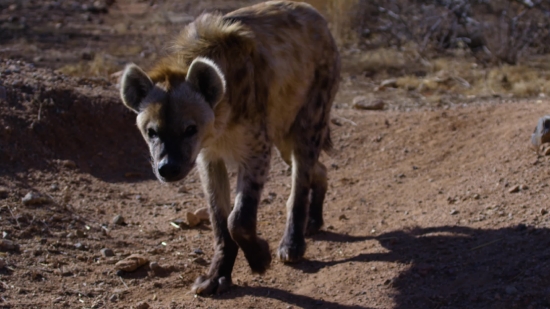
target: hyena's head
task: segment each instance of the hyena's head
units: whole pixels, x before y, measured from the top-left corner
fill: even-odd
[[[154,84],[150,77],[141,69],[133,64],[128,65],[124,71],[121,83],[121,95],[123,103],[137,114],[137,125],[149,147],[152,159],[153,170],[159,180],[168,182],[180,180],[186,176],[194,166],[197,156],[201,149],[202,141],[212,128],[214,121],[214,107],[223,98],[225,91],[225,80],[219,68],[211,61],[205,58],[197,58],[191,64],[186,75],[176,76],[167,76],[171,81]]]

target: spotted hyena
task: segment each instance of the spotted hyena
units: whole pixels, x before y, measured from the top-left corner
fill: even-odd
[[[215,253],[208,273],[196,280],[192,290],[199,294],[219,293],[231,286],[231,273],[240,247],[254,273],[264,273],[271,263],[269,243],[257,236],[257,210],[262,190],[268,174],[272,149],[274,145],[286,163],[292,166],[292,189],[287,204],[287,224],[276,255],[284,262],[295,262],[302,258],[306,249],[304,234],[318,231],[323,224],[322,208],[327,187],[327,170],[319,160],[320,152],[330,150],[329,115],[338,86],[340,66],[339,53],[324,18],[309,4],[278,1],[271,1],[237,10],[227,14],[203,14],[185,28],[176,40],[170,55],[160,61],[148,74],[134,64],[128,65],[122,77],[121,96],[125,105],[137,113],[137,125],[149,146],[154,172],[159,180],[169,182],[182,180],[197,163],[209,208],[215,243]],[[234,207],[230,201],[230,185],[225,165],[232,162],[239,168]]]

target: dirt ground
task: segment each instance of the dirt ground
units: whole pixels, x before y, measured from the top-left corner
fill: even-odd
[[[75,65],[88,70],[101,52],[115,69],[130,61],[146,64],[162,52],[161,43],[189,18],[172,12],[189,12],[190,16],[212,6],[228,10],[249,1],[202,1],[198,4],[184,1],[118,1],[111,7],[94,6],[93,1],[0,1],[0,126],[0,308],[138,308],[142,301],[155,308],[550,308],[550,156],[538,156],[529,146],[530,136],[538,119],[550,110],[550,100],[544,98],[514,99],[505,95],[436,104],[420,104],[389,89],[376,95],[388,101],[385,110],[370,111],[350,109],[351,98],[366,93],[373,81],[345,71],[333,113],[333,138],[336,150],[334,157],[322,157],[329,170],[329,189],[325,206],[325,225],[321,233],[309,238],[305,261],[288,266],[274,259],[270,270],[263,276],[252,275],[240,252],[233,274],[235,286],[221,296],[197,297],[189,291],[196,277],[204,273],[213,254],[211,228],[207,222],[193,228],[186,226],[186,213],[205,206],[197,173],[193,171],[181,184],[162,184],[155,180],[149,165],[146,146],[134,125],[135,116],[121,105],[114,80],[95,77],[69,77],[53,70]],[[285,202],[290,192],[289,168],[275,155],[259,212],[259,234],[268,240],[273,253],[282,235],[285,221]],[[153,269],[147,264],[132,272],[117,272],[114,264],[132,254],[140,254],[160,266]],[[39,193],[44,199],[35,205],[21,202],[29,192]],[[103,256],[103,248],[112,249],[114,256]],[[124,224],[113,223],[116,215],[124,217]]]

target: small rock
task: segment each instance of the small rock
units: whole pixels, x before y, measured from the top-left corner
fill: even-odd
[[[207,221],[207,223],[210,219],[209,211],[207,207],[204,207],[199,209],[194,212],[194,215],[202,221]]]
[[[459,213],[459,211],[455,209],[451,210],[450,214],[453,215],[455,215]]]
[[[0,269],[3,269],[6,265],[5,261],[4,260],[0,258]]]
[[[511,193],[516,193],[520,191],[520,186],[518,185],[516,185],[514,186],[508,190],[510,194]]]
[[[162,268],[158,263],[159,262],[151,262],[149,265],[150,269],[155,272],[157,272],[163,269]]]
[[[45,204],[51,202],[51,199],[47,196],[41,194],[37,192],[29,192],[23,197],[22,202],[25,205],[34,205]]]
[[[106,257],[110,257],[115,256],[114,251],[112,249],[106,248],[104,248],[100,250],[100,252],[102,255],[102,256]]]
[[[505,288],[505,292],[510,295],[515,294],[517,293],[517,289],[513,286],[508,286]]]
[[[148,259],[143,256],[139,254],[133,254],[115,264],[115,269],[127,272],[131,272],[144,265],[148,263]]]
[[[339,220],[348,220],[348,219],[345,214],[343,214],[339,216]]]
[[[385,104],[382,100],[369,101],[366,97],[362,96],[358,96],[353,99],[352,107],[356,109],[365,110],[383,110],[385,106]]]
[[[199,248],[195,249],[194,248],[193,253],[194,253],[198,255],[202,255],[205,253]]]
[[[545,209],[543,207],[540,211],[540,214],[543,215],[547,214],[549,212]]]
[[[116,294],[114,294],[108,299],[112,302],[116,302],[118,299],[118,295]]]
[[[118,225],[124,225],[126,224],[124,218],[123,219],[122,215],[116,215],[113,219],[113,221],[112,219],[113,224]]]
[[[72,169],[77,167],[76,163],[74,161],[70,160],[59,160],[58,163],[63,166]]]
[[[8,197],[9,193],[9,189],[5,187],[1,186],[0,187],[0,199],[4,199]]]
[[[7,92],[5,87],[1,86],[0,87],[0,101],[3,101],[7,100]]]
[[[198,257],[194,259],[193,258],[193,262],[200,265],[205,266],[209,265],[208,264],[208,263],[205,259],[201,257]]]
[[[143,301],[141,302],[139,302],[135,307],[135,309],[148,309],[150,306],[147,302]]]
[[[341,118],[339,118],[333,117],[335,118],[331,118],[331,123],[337,126],[342,126],[343,124],[341,120],[339,119]]]
[[[380,87],[382,88],[387,87],[398,88],[397,79],[388,79],[386,80],[385,80],[380,83]]]
[[[528,190],[528,186],[526,185],[520,185],[519,189],[522,191],[527,190]]]
[[[194,213],[188,212],[186,214],[187,219],[187,223],[190,227],[194,227],[200,224],[201,221]]]
[[[75,246],[75,249],[80,250],[84,250],[85,248],[85,246],[81,243],[77,243],[73,246]]]
[[[534,131],[531,138],[531,142],[536,149],[538,149],[541,144],[550,142],[550,115],[547,115],[540,118]]]
[[[0,251],[7,251],[18,250],[19,246],[12,241],[11,240],[3,239],[1,240],[0,241]]]

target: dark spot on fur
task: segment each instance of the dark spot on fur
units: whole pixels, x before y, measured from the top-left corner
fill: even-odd
[[[250,191],[256,192],[260,191],[262,189],[262,185],[259,183],[255,181],[251,181],[248,183]],[[244,201],[243,202],[244,204]]]

